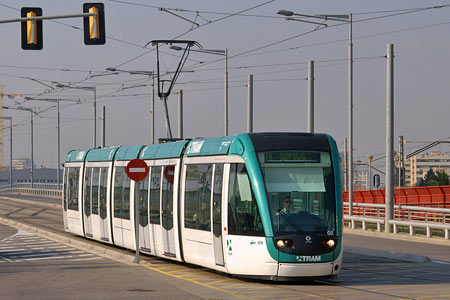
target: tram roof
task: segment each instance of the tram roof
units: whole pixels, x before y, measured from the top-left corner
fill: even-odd
[[[139,158],[145,160],[150,159],[154,159],[171,158],[180,157],[185,147],[189,142],[189,140],[183,140],[185,141],[180,141],[167,143],[157,144],[145,146],[140,153]]]
[[[145,145],[140,145],[138,146],[128,146],[120,147],[117,151],[115,158],[116,161],[125,161],[132,160],[138,158],[139,154],[139,153],[144,146]]]
[[[107,147],[109,148],[105,148],[91,149],[87,154],[85,161],[92,161],[90,162],[97,161],[110,161],[113,159],[116,152],[119,147]]]
[[[200,139],[195,139],[190,142],[187,148],[186,152],[186,156],[196,156],[219,155],[227,155],[231,144],[236,137],[237,136],[225,136],[223,137],[210,138]]]
[[[65,159],[65,162],[83,162],[89,150],[71,150],[67,155]]]

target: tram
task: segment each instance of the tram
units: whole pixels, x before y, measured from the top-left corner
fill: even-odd
[[[66,231],[88,238],[130,249],[136,250],[135,233],[139,231],[139,248],[142,253],[197,265],[234,275],[278,281],[305,278],[336,278],[342,266],[342,198],[339,157],[336,144],[331,136],[324,134],[296,133],[245,133],[232,136],[186,140],[161,144],[77,150],[69,152],[64,162],[63,209],[64,226]],[[144,160],[149,168],[149,174],[145,180],[138,182],[129,179],[125,171],[128,162],[137,158]],[[134,218],[136,210],[140,212],[138,218]]]

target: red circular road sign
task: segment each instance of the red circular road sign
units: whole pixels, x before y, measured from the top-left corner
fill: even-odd
[[[147,165],[143,160],[139,159],[135,159],[133,160],[132,160],[128,163],[126,168],[126,172],[129,178],[135,181],[140,181],[144,180],[147,176],[149,171],[149,169]]]
[[[173,184],[174,180],[174,176],[175,166],[171,165],[173,166],[166,166],[164,169],[164,176],[169,183],[172,184]]]

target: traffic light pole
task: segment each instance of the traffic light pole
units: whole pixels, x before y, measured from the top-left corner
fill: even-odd
[[[32,21],[47,20],[54,19],[58,19],[71,18],[82,17],[95,16],[98,14],[96,13],[83,13],[81,14],[71,14],[65,15],[45,16],[40,16],[24,18],[8,19],[4,20],[0,20],[0,24],[7,23],[19,22]]]

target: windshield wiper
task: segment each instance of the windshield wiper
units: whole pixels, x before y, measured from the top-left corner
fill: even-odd
[[[294,228],[297,233],[297,234],[301,235],[305,235],[304,231],[296,226],[295,226],[290,222],[288,218],[288,215],[285,210],[284,212],[283,209],[279,209],[278,211],[277,209],[278,219],[278,229],[280,229],[280,215],[283,215],[284,217],[284,219],[288,225]]]

